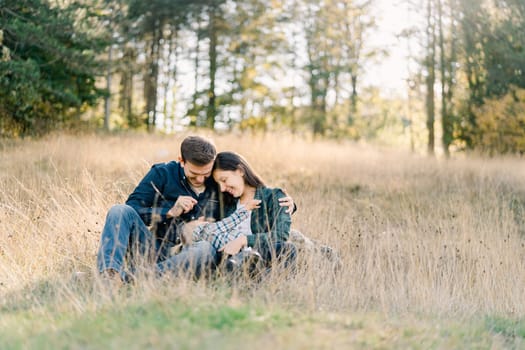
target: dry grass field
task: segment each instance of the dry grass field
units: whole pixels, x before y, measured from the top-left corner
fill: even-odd
[[[335,271],[331,263],[318,254],[303,254],[299,271],[294,276],[273,275],[257,285],[221,280],[145,279],[110,296],[101,286],[94,269],[98,241],[108,207],[123,201],[153,163],[176,159],[183,135],[171,136],[146,135],[92,136],[53,135],[42,140],[0,141],[0,348],[241,348],[249,344],[253,348],[422,348],[525,348],[525,161],[517,158],[486,159],[457,156],[449,161],[345,142],[309,141],[287,136],[212,135],[219,150],[233,150],[242,154],[270,185],[283,187],[292,195],[299,209],[293,216],[293,226],[315,240],[334,247],[340,255],[343,267]],[[80,279],[73,276],[78,271],[86,273]]]

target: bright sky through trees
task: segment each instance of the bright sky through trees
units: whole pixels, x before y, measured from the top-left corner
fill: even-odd
[[[376,62],[370,62],[365,73],[364,78],[367,85],[372,84],[381,88],[385,94],[404,94],[406,87],[407,69],[407,44],[406,39],[400,39],[395,37],[404,29],[408,26],[413,19],[414,13],[408,14],[406,1],[397,0],[376,0],[374,14],[376,17],[378,27],[377,31],[370,33],[371,41],[370,45],[386,50],[389,56],[381,58]]]

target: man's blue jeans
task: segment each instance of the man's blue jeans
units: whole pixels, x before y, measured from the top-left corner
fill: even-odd
[[[199,241],[187,246],[186,246],[177,254],[157,263],[156,268],[157,274],[161,275],[167,273],[174,273],[172,274],[185,273],[197,277],[199,277],[211,272],[216,266],[218,262],[218,254],[215,248],[207,241]]]
[[[99,273],[111,269],[119,272],[123,280],[127,280],[128,273],[135,273],[141,261],[147,267],[157,263],[156,269],[157,273],[176,272],[182,270],[199,274],[206,268],[212,266],[216,258],[216,253],[209,242],[199,242],[185,249],[180,253],[166,260],[173,243],[155,240],[153,235],[137,213],[131,206],[121,204],[112,206],[108,212],[101,237],[99,250],[97,256],[97,266]]]

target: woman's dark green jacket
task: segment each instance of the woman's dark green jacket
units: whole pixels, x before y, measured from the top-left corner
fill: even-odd
[[[287,196],[280,188],[257,187],[255,195],[255,199],[260,199],[261,203],[259,208],[253,210],[251,214],[251,228],[252,234],[247,236],[248,242],[248,246],[258,250],[263,251],[270,248],[277,242],[283,242],[288,240],[291,224],[291,215],[286,213],[287,207],[281,207],[279,204],[279,199]],[[229,216],[236,208],[236,201],[225,207],[225,216]]]

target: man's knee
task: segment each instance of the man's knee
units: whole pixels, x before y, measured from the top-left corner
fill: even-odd
[[[135,215],[136,213],[134,209],[130,206],[125,204],[117,204],[112,206],[109,210],[107,214],[107,218],[121,218],[125,216]]]

